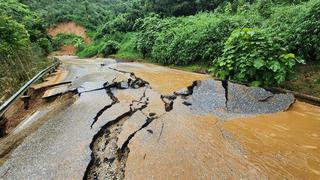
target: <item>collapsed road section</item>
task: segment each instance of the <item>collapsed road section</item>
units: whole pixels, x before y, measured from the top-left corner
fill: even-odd
[[[67,92],[71,92],[75,95],[72,103],[47,118],[46,123],[22,142],[12,153],[6,162],[0,168],[0,178],[7,179],[21,179],[25,178],[44,179],[174,179],[221,179],[240,178],[254,179],[261,178],[278,178],[297,177],[297,173],[309,175],[317,171],[317,167],[312,167],[313,171],[309,169],[287,167],[283,165],[288,163],[301,164],[306,163],[303,157],[293,158],[286,147],[276,146],[266,152],[258,148],[275,144],[282,139],[277,137],[278,133],[285,131],[295,137],[302,134],[292,134],[289,125],[283,124],[281,120],[273,121],[274,116],[303,117],[296,108],[294,96],[287,94],[275,94],[260,88],[253,88],[228,82],[215,81],[209,78],[200,80],[199,76],[191,73],[167,69],[162,67],[135,63],[118,63],[112,60],[83,60],[67,57],[63,57],[62,61],[69,73],[62,81],[71,83],[62,88],[47,91],[45,98],[56,97]],[[257,133],[254,128],[248,128],[241,135],[236,131],[231,131],[241,120],[262,116],[268,118],[272,125],[267,130],[273,133],[257,134],[255,139],[245,136]],[[316,130],[310,130],[312,137],[306,136],[304,141],[310,143],[300,145],[308,150],[296,148],[295,143],[285,145],[301,154],[306,153],[312,154],[313,143],[317,142],[317,134]],[[165,83],[156,80],[163,74],[172,74],[172,78]],[[256,120],[254,125],[258,130],[264,121]],[[259,139],[270,137],[265,144]],[[264,160],[256,160],[256,152]],[[170,93],[164,93],[163,89],[171,89]],[[239,130],[246,126],[240,123]],[[319,110],[315,108],[310,114]]]
[[[126,163],[130,150],[128,145],[135,134],[145,128],[157,118],[155,114],[150,113],[151,117],[143,114],[142,110],[148,107],[150,97],[146,96],[146,89],[134,106],[134,100],[130,105],[130,110],[103,126],[96,136],[94,137],[90,147],[92,151],[92,159],[84,176],[84,179],[124,179]],[[228,109],[228,100],[227,96],[229,89],[224,88],[224,91],[216,91],[216,87],[210,87],[219,84],[223,85],[224,84],[218,81],[209,80],[205,81],[196,81],[190,86],[184,89],[175,92],[171,95],[159,95],[165,106],[157,108],[164,108],[166,113],[172,111],[174,107],[174,103],[177,98],[183,99],[183,105],[189,106],[190,110],[197,109],[196,113],[201,113],[210,109],[214,111],[210,112],[206,112],[214,114],[216,109]],[[266,113],[270,111],[274,112],[279,111],[285,111],[295,101],[292,95],[283,95],[282,100],[286,102],[283,106],[273,107],[270,102],[278,104],[280,102],[275,102],[272,98],[277,95],[271,93],[260,88],[253,89],[241,86],[238,86],[234,88],[245,89],[250,89],[253,93],[250,94],[254,97],[246,102],[252,104],[261,102],[260,107],[266,107],[263,109],[259,108],[253,109],[249,112],[239,110],[237,113],[244,116],[254,114],[259,114],[262,109]],[[127,82],[115,82],[105,87],[111,99],[113,99],[113,103],[102,109],[98,114],[99,116],[110,108],[115,104],[120,102],[118,98],[111,91],[122,90],[132,88],[141,88],[150,83],[136,77],[134,73],[111,68],[108,68],[115,71],[126,74],[130,74],[130,77]],[[221,97],[225,94],[224,99],[225,106],[216,107],[215,109],[201,106],[204,103],[200,102],[202,97],[208,97],[208,95],[214,95],[214,97]],[[127,133],[127,137],[125,141],[119,140],[119,136],[122,132],[125,122],[133,121],[130,119],[133,119],[138,126],[131,129],[131,133]],[[207,99],[207,104],[211,105],[220,100],[216,98],[211,99]],[[194,98],[192,93],[196,93],[198,97]],[[230,113],[229,111],[225,110],[224,114]],[[201,93],[209,91],[206,95]],[[152,134],[152,129],[147,131]],[[148,85],[147,89],[152,90]],[[231,87],[235,86],[231,83]],[[258,99],[254,99],[256,95]],[[231,101],[231,105],[235,102]],[[139,121],[143,123],[138,124]],[[208,89],[206,91],[202,89]],[[95,118],[95,123],[97,119]]]

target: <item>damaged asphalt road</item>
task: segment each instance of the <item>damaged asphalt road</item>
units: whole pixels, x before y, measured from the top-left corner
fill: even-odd
[[[81,60],[74,57],[60,57],[68,74],[63,81],[72,83],[47,90],[44,99],[63,95],[68,92],[72,92],[76,98],[75,102],[62,111],[48,118],[47,122],[22,142],[13,152],[5,163],[0,168],[0,179],[186,179],[216,179],[235,178],[239,177],[253,179],[270,177],[269,171],[262,168],[249,159],[246,148],[231,134],[221,127],[224,122],[246,117],[287,111],[295,101],[294,97],[289,94],[274,94],[261,88],[252,88],[232,83],[216,81],[207,76],[136,63],[118,63],[113,59],[101,60]],[[163,84],[158,78],[168,78]],[[288,177],[284,172],[276,177]]]

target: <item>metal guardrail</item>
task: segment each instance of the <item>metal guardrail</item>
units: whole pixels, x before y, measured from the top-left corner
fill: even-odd
[[[12,96],[4,103],[0,106],[0,117],[2,117],[12,104],[34,83],[40,79],[50,71],[57,67],[59,65],[59,61],[55,58],[54,59],[54,64],[53,64],[40,72],[29,81],[21,88]]]

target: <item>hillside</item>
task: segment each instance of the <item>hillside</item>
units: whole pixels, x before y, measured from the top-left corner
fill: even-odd
[[[320,179],[320,10],[320,0],[55,0],[0,0],[0,179],[81,179],[86,180],[109,179],[120,180],[185,179],[189,180],[236,179]]]
[[[90,43],[92,38],[88,37],[87,32],[85,28],[81,26],[76,24],[75,22],[70,21],[68,22],[64,22],[51,26],[47,31],[49,35],[53,38],[53,43],[57,46],[55,50],[52,55],[75,55],[77,50],[75,46],[76,41],[77,39],[81,41],[81,44],[86,45]],[[69,39],[64,35],[72,35],[68,37],[72,39]],[[68,40],[70,41],[72,42],[68,42]]]
[[[15,0],[0,0],[0,59],[1,63],[0,68],[0,104],[27,81],[33,76],[38,73],[41,69],[46,67],[49,63],[46,59],[47,54],[51,51],[50,39],[46,33],[46,29],[43,25],[43,20],[40,16],[29,9],[28,6],[19,3]]]
[[[42,18],[41,26],[47,29],[61,23],[73,22],[85,28],[87,37],[82,33],[77,37],[68,32],[52,39],[50,45],[41,38],[42,46],[52,46],[52,50],[56,51],[60,49],[63,44],[69,54],[76,54],[81,57],[108,56],[125,59],[145,61],[167,65],[194,71],[209,72],[216,78],[235,81],[255,86],[279,86],[316,96],[320,96],[320,81],[318,75],[318,66],[320,59],[319,28],[320,0],[284,0],[280,1],[266,0],[238,0],[222,1],[216,0],[194,1],[162,1],[140,0],[61,0],[51,4],[46,0],[20,0],[20,2],[26,4],[33,13]],[[92,40],[88,45],[88,36]]]

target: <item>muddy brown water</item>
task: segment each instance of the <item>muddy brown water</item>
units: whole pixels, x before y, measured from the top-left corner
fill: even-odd
[[[199,80],[205,80],[210,78],[210,76],[201,74],[188,72],[172,69],[166,68],[159,66],[151,64],[143,63],[125,63],[117,65],[117,68],[120,69],[135,73],[139,77],[143,77],[143,79],[147,81],[151,84],[152,88],[159,92],[163,94],[170,94],[178,90],[182,89],[191,85],[194,81]]]
[[[221,129],[231,134],[235,141],[239,143],[244,154],[244,161],[256,167],[258,171],[270,178],[290,178],[315,179],[320,178],[320,107],[297,101],[288,111],[267,115],[259,115],[255,117],[238,119],[226,122],[221,125]],[[135,73],[139,76],[150,82],[153,88],[164,94],[169,94],[175,91],[188,86],[195,80],[203,80],[211,78],[203,74],[188,73],[148,64],[143,64],[146,68],[141,68],[141,64],[122,64],[117,68],[127,70]],[[191,119],[203,122],[205,126],[211,126],[216,122],[216,118],[211,116],[195,117]],[[210,130],[203,127],[197,127],[196,131],[200,131],[205,134],[210,134]],[[187,169],[182,171],[182,174],[177,173],[177,176],[182,175],[186,177],[191,177]],[[216,136],[215,139],[221,142],[220,136]],[[180,148],[177,145],[173,147]],[[195,172],[191,169],[189,172]],[[204,136],[199,137],[204,139]],[[176,142],[171,143],[176,145]],[[169,178],[167,176],[162,178]],[[197,151],[196,149],[191,151]]]
[[[102,91],[81,95],[79,100],[70,106],[75,112],[65,111],[56,113],[59,118],[54,120],[48,120],[49,124],[43,127],[23,144],[22,151],[16,151],[17,157],[9,157],[9,162],[5,167],[9,169],[5,177],[24,177],[28,176],[62,178],[83,176],[87,166],[87,179],[93,179],[98,173],[100,177],[120,177],[126,179],[271,179],[320,179],[320,107],[297,101],[285,112],[240,118],[227,121],[221,121],[213,114],[196,114],[183,104],[183,97],[177,97],[171,111],[166,112],[160,95],[166,95],[187,87],[197,80],[205,80],[211,78],[205,75],[175,70],[155,65],[139,63],[117,63],[113,60],[110,67],[121,71],[132,72],[138,77],[150,83],[150,87],[137,89],[113,90],[114,96],[121,102],[103,112],[94,126],[90,130],[90,125],[100,106],[104,107],[103,99],[108,96]],[[90,59],[81,60],[74,57],[62,57],[64,67],[58,78],[52,78],[54,83],[58,81],[73,81],[73,86],[82,85],[89,82],[100,85],[105,80],[121,81],[127,79],[128,73],[122,73],[100,66],[105,60],[101,59],[94,60]],[[112,139],[112,144],[101,143],[107,147],[101,149],[99,142],[108,142],[101,128],[107,122],[119,118],[122,111],[128,111],[128,104],[143,95],[148,105],[139,111],[121,119],[105,129],[110,132],[107,138]],[[120,145],[126,144],[126,156],[118,159],[121,166],[117,165],[117,161],[108,161],[106,165],[101,161],[90,161],[89,142],[100,129],[100,133],[96,142],[91,142],[94,157],[102,160],[106,156],[118,157]],[[146,127],[140,128],[142,124],[146,124],[146,117],[151,114],[155,114],[155,118]],[[51,151],[43,147],[57,148],[62,152],[54,156]],[[54,134],[60,136],[51,137],[50,135],[42,136],[49,129]],[[78,145],[84,148],[78,150],[77,154],[72,153]],[[33,158],[24,155],[27,149]],[[29,171],[44,174],[28,174],[25,169]],[[29,165],[45,168],[46,172]],[[19,161],[22,155],[28,162]],[[60,127],[59,132],[55,133],[55,127]],[[41,137],[42,141],[31,141]],[[40,143],[33,146],[32,142]],[[110,145],[112,151],[107,151]],[[80,109],[80,105],[87,108]],[[48,126],[53,122],[55,126]],[[40,154],[31,154],[35,151]]]
[[[320,179],[320,108],[301,102],[296,102],[289,111],[268,115],[261,115],[256,117],[239,119],[227,122],[223,124],[223,128],[232,134],[242,145],[246,152],[246,158],[272,177],[275,178],[286,177],[290,179],[298,177],[302,179]]]

